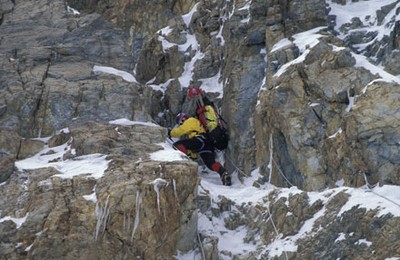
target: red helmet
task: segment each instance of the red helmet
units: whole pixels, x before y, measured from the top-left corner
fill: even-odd
[[[181,124],[190,117],[189,116],[189,115],[185,113],[179,113],[176,117],[176,122],[177,124]]]
[[[187,92],[189,99],[193,99],[196,95],[203,95],[203,93],[200,88],[191,86],[192,87],[189,87]]]

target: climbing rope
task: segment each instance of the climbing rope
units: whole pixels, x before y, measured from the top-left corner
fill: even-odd
[[[271,220],[271,222],[277,237],[279,237],[279,233],[273,220],[272,215],[269,208],[269,204],[267,207],[267,208],[269,216],[269,219],[268,217],[267,221],[270,220]],[[286,254],[285,255],[286,260],[288,260],[288,256],[286,250],[284,250],[282,251]],[[284,248],[284,245],[283,246]]]
[[[267,220],[267,221],[270,220],[276,235],[276,237],[279,237],[279,233],[272,217],[272,215],[269,208],[269,204],[267,207],[268,214],[269,216]],[[225,156],[232,165],[237,171],[242,173],[244,176],[249,177],[249,175],[247,174],[242,170],[234,164],[228,155],[225,155]],[[274,162],[278,169],[278,171],[288,183],[292,186],[293,186],[280,169],[275,160],[273,159]],[[289,259],[287,254],[286,250],[283,250],[283,251],[285,255],[285,259],[287,260]],[[256,181],[254,182],[260,185],[262,185],[258,182]],[[261,167],[265,165],[264,163]],[[283,246],[284,248],[284,245]]]
[[[205,259],[205,254],[201,239],[200,238],[199,232],[197,230],[197,236],[201,251],[202,256],[202,260],[203,259],[205,260],[206,258]]]
[[[225,154],[225,157],[229,162],[235,169],[238,173],[239,172],[246,177],[250,177],[249,175],[245,173],[245,172],[235,165],[228,155]],[[259,182],[257,181],[253,182],[256,183],[261,186],[263,185]]]
[[[244,175],[244,176],[249,177],[250,177],[249,175],[245,173],[245,172],[235,165],[229,156],[225,153],[224,155],[225,157],[229,162],[235,169],[237,171]]]
[[[272,160],[277,168],[279,173],[280,173],[280,174],[284,179],[290,186],[290,187],[294,186],[287,178],[284,174],[283,171],[282,171],[277,163],[273,157]]]
[[[236,171],[240,173],[244,176],[246,177],[250,177],[250,175],[246,173],[236,165],[230,157],[226,154],[224,154],[226,159],[233,167]],[[280,168],[277,162],[272,157],[272,160],[276,167],[279,173],[282,177],[290,186],[294,186],[288,179]],[[269,221],[270,220],[276,235],[276,237],[279,237],[279,233],[272,217],[272,215],[270,211],[269,205],[267,206],[268,216],[269,214],[267,221]],[[200,236],[199,232],[197,232],[197,237],[200,249],[201,249],[202,259],[205,259],[205,254],[202,242]],[[285,259],[288,260],[288,256],[286,250],[283,250],[285,255]],[[257,181],[253,182],[256,183],[261,186],[263,185],[259,182]],[[261,167],[266,166],[266,162],[265,164],[261,165]]]
[[[400,204],[380,194],[372,190],[370,187],[371,186],[368,181],[365,173],[363,173],[364,178],[366,185],[365,185],[369,192],[370,192],[394,204],[399,207],[400,207]]]
[[[278,164],[275,159],[272,159],[273,162],[277,168],[277,169],[279,173],[286,182],[288,183],[289,187],[296,186],[292,184],[288,179],[280,168]],[[246,177],[251,177],[247,174],[233,163],[232,159],[227,155],[225,153],[225,157],[229,162],[235,169],[235,170],[239,172]],[[261,165],[260,168],[264,167],[267,163],[265,163]],[[260,185],[262,184],[256,181],[254,182]]]

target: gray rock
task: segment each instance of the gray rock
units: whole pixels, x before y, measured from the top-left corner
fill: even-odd
[[[399,125],[398,120],[399,112],[397,107],[398,85],[394,84],[377,82],[368,87],[365,94],[359,97],[356,101],[356,106],[353,111],[352,116],[348,118],[347,128],[349,140],[358,140],[363,148],[360,152],[367,163],[368,168],[364,170],[372,180],[370,182],[375,182],[399,185],[399,166],[400,162],[399,151],[399,145],[400,137],[398,133]]]
[[[195,197],[197,193],[197,178],[193,178],[197,173],[197,164],[188,161],[168,162],[157,162],[148,160],[148,153],[162,148],[156,144],[165,139],[166,131],[162,127],[134,126],[129,127],[119,126],[116,132],[116,126],[93,123],[71,129],[72,145],[78,156],[99,152],[107,154],[112,161],[102,178],[95,179],[84,174],[69,178],[61,178],[54,175],[59,173],[57,169],[50,167],[20,172],[15,169],[6,184],[2,184],[0,190],[1,216],[12,216],[18,218],[28,217],[23,225],[16,230],[14,222],[0,222],[0,228],[3,232],[1,238],[2,257],[10,259],[18,259],[22,257],[59,258],[92,258],[99,254],[107,258],[111,256],[120,259],[141,256],[152,259],[163,257],[171,258],[178,250],[185,252],[194,249],[197,233],[197,213]],[[152,182],[161,177],[166,185],[154,187]],[[87,200],[83,196],[95,193],[97,203]],[[144,133],[149,136],[150,143],[141,142]],[[11,249],[10,244],[16,245],[19,242],[20,247]],[[63,158],[70,161],[75,159]]]
[[[197,199],[197,165],[191,162],[157,162],[149,160],[148,153],[162,149],[156,144],[165,140],[167,129],[161,127],[109,125],[109,121],[121,118],[142,121],[153,121],[170,128],[178,111],[193,112],[193,103],[186,98],[187,83],[192,79],[198,85],[209,80],[224,86],[222,101],[217,93],[207,93],[221,109],[230,131],[231,141],[225,153],[225,166],[231,172],[238,171],[241,179],[257,168],[261,175],[255,186],[259,187],[269,181],[276,185],[314,191],[334,187],[339,179],[349,186],[362,186],[366,183],[399,184],[398,84],[371,81],[379,77],[362,68],[355,68],[355,60],[351,52],[360,52],[357,44],[368,44],[378,33],[365,30],[362,18],[355,18],[340,29],[342,33],[351,32],[343,41],[335,36],[335,17],[328,14],[325,1],[155,1],[52,1],[42,0],[34,2],[2,1],[0,8],[0,216],[28,217],[18,230],[14,221],[0,222],[0,253],[7,259],[36,258],[126,259],[131,258],[159,259],[172,258],[179,251],[199,250],[199,241],[203,242],[205,258],[260,259],[269,257],[266,247],[279,236],[287,238],[298,233],[306,222],[323,213],[316,220],[310,235],[297,240],[297,252],[283,252],[277,259],[345,258],[366,259],[373,258],[382,259],[398,255],[398,218],[376,215],[377,210],[354,208],[340,216],[336,216],[348,198],[344,192],[309,205],[309,194],[304,192],[284,197],[278,189],[263,199],[270,205],[237,205],[227,197],[213,201],[209,195]],[[55,176],[59,171],[51,167],[19,172],[15,167],[15,160],[29,157],[41,150],[45,144],[31,137],[53,136],[46,144],[52,148],[68,143],[73,149],[52,161],[78,160],[83,155],[102,152],[111,161],[105,175],[98,180],[86,174],[67,179]],[[225,229],[246,228],[245,242],[255,244],[255,251],[240,255],[218,249],[217,237],[197,233],[197,208],[210,219],[225,217]],[[390,34],[372,43],[361,53],[393,74],[397,74],[398,25],[392,23]],[[302,51],[292,43],[271,53],[273,45],[285,38],[291,41],[294,34],[322,26],[329,27],[319,32],[323,37],[316,46],[306,46],[309,53],[303,62],[291,65],[278,77],[273,76],[284,65],[300,56]],[[133,74],[139,82],[129,82],[116,75],[93,72],[94,65],[111,67]],[[392,3],[377,11],[378,23],[393,19],[387,15],[398,3]],[[199,46],[182,48],[188,35],[195,38]],[[150,183],[160,176],[165,180],[158,193]],[[194,65],[190,79],[180,78],[186,66]],[[197,5],[190,22],[181,18]],[[82,197],[90,194],[96,194],[97,204]],[[146,84],[162,84],[162,91],[156,91]],[[164,49],[159,39],[168,41],[173,47]],[[371,247],[356,242],[361,239],[371,241]],[[165,35],[159,34],[167,25],[171,31]],[[345,234],[343,240],[335,241],[340,233]],[[69,7],[77,9],[81,14],[72,13]],[[70,133],[58,133],[67,127]],[[333,1],[345,5],[347,1]]]

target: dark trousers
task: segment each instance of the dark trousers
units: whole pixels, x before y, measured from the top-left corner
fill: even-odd
[[[176,142],[174,144],[175,147],[186,154],[188,154],[188,150],[199,155],[202,159],[205,165],[210,169],[220,174],[224,173],[225,170],[220,163],[215,161],[215,157],[214,150],[213,146],[202,136],[198,136],[188,139],[183,139]]]

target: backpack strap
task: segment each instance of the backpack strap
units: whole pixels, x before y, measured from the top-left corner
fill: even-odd
[[[217,118],[216,119],[217,126],[222,126],[226,125],[226,122],[222,117],[219,110],[212,101],[211,102],[208,98],[200,88],[192,86],[191,85],[188,89],[188,98],[192,101],[194,100],[196,104],[196,114],[198,118],[207,132],[209,131],[207,124],[207,119],[204,112],[206,112],[206,106],[211,106],[214,110]]]
[[[205,107],[202,99],[200,95],[196,96],[196,102],[197,106],[196,113],[199,119],[206,131],[207,133],[208,129],[207,124],[207,120],[204,111],[205,111]]]
[[[196,101],[197,106],[200,107],[204,107],[204,103],[203,99],[201,95],[196,95],[195,99]]]

